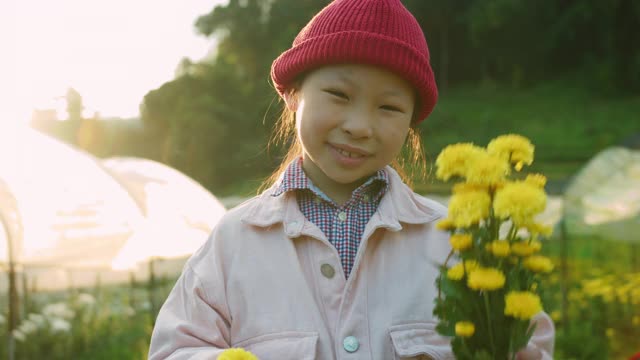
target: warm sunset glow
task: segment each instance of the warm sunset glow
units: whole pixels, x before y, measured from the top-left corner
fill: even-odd
[[[27,122],[34,108],[49,108],[56,98],[64,95],[70,86],[82,95],[88,113],[98,112],[103,116],[133,117],[138,115],[140,102],[147,92],[172,79],[177,65],[184,56],[198,61],[214,46],[214,41],[195,34],[193,23],[197,17],[206,13],[223,0],[156,1],[150,0],[128,1],[124,0],[102,1],[62,0],[21,0],[2,5],[0,13],[2,56],[0,70],[3,80],[0,84],[0,107],[1,125],[5,130],[8,122]]]
[[[148,164],[147,183],[140,183],[140,197],[132,196],[132,180],[123,175],[116,180],[99,159],[27,127],[34,110],[55,110],[58,120],[67,119],[65,95],[70,87],[82,96],[84,118],[98,113],[102,117],[139,117],[139,106],[146,93],[173,79],[177,66],[184,57],[197,61],[209,54],[215,46],[215,41],[195,34],[194,21],[227,0],[139,1],[116,0],[105,2],[74,0],[20,0],[0,3],[0,158],[0,209],[4,220],[13,222],[0,226],[0,264],[8,261],[8,241],[14,245],[14,260],[39,279],[58,279],[45,286],[63,286],[70,281],[69,269],[74,269],[73,283],[78,285],[79,272],[87,271],[87,281],[95,281],[94,269],[109,270],[113,264],[128,271],[139,263],[158,256],[171,257],[188,255],[204,242],[215,221],[224,213],[224,207],[210,194],[186,177],[159,164]],[[190,210],[174,207],[169,212],[152,209],[178,193],[189,194],[201,202],[192,200]],[[125,171],[132,161],[114,161],[112,172]],[[134,163],[137,170],[146,169],[141,163]],[[6,204],[16,199],[15,209]],[[158,240],[160,234],[165,235],[162,242]]]

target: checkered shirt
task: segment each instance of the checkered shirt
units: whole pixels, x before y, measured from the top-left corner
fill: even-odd
[[[340,207],[312,183],[302,169],[302,157],[291,163],[285,171],[273,195],[278,196],[289,191],[295,191],[298,205],[303,215],[323,232],[329,241],[338,251],[345,274],[347,279],[354,264],[357,251],[366,225],[377,209],[382,197],[389,187],[388,175],[384,170],[380,170],[369,178],[366,182],[353,191],[350,199]]]

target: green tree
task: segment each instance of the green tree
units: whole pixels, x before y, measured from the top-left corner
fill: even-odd
[[[219,6],[196,20],[196,27],[204,36],[217,37],[219,45],[216,58],[210,63],[189,63],[183,60],[177,78],[150,92],[145,96],[142,108],[142,118],[146,128],[162,140],[162,146],[156,153],[156,158],[181,170],[198,180],[211,189],[220,189],[231,185],[238,179],[260,179],[273,169],[278,160],[266,154],[266,144],[270,130],[278,114],[276,103],[277,97],[270,83],[270,64],[276,56],[290,45],[297,32],[312,15],[328,2],[283,0],[270,2],[253,0],[243,1],[231,0],[227,5]]]

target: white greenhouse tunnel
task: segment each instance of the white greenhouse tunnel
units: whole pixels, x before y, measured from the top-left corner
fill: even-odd
[[[0,134],[0,261],[6,274],[8,261],[13,258],[18,273],[26,274],[29,283],[34,284],[37,290],[51,290],[94,285],[99,275],[101,283],[128,282],[132,271],[139,280],[148,276],[146,263],[151,259],[160,259],[155,271],[159,274],[176,275],[181,271],[183,261],[205,242],[211,230],[226,211],[221,202],[196,182],[178,171],[162,164],[150,160],[135,158],[113,158],[101,160],[51,137],[24,127],[10,134]],[[0,292],[7,292],[7,276],[0,276]]]
[[[564,215],[568,232],[571,237],[579,238],[584,237],[593,237],[632,243],[640,243],[640,151],[622,147],[611,147],[600,152],[585,165],[577,174],[565,193],[565,210]]]

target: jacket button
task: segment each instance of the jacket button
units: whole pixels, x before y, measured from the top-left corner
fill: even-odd
[[[343,339],[343,346],[346,351],[350,353],[357,351],[359,347],[359,343],[356,337],[352,336],[349,336]]]
[[[321,271],[322,275],[329,279],[331,279],[335,274],[335,270],[330,264],[326,264],[326,263],[321,265]]]
[[[345,221],[347,217],[347,216],[346,212],[343,211],[338,214],[338,217],[340,221]]]

